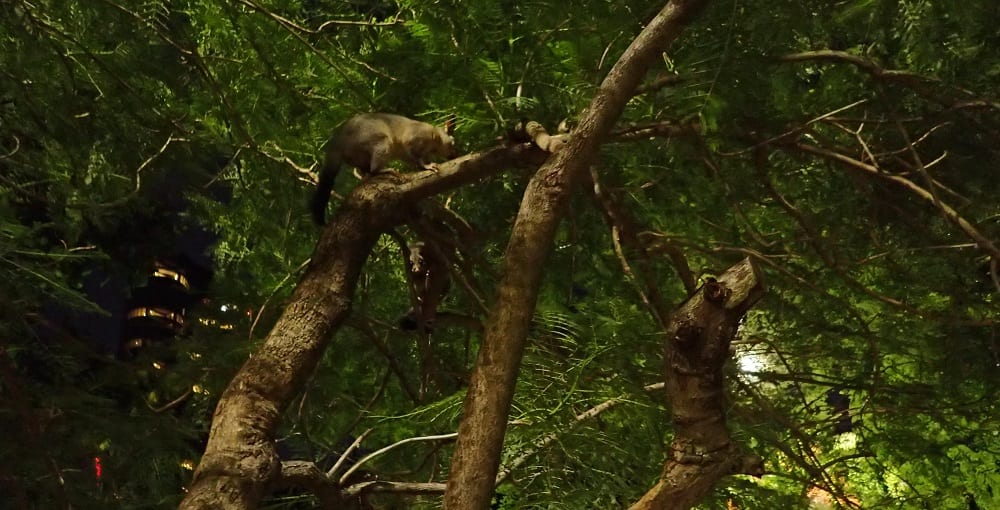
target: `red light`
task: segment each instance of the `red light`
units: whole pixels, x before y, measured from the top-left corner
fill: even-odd
[[[94,457],[94,463],[95,479],[99,482],[101,479],[103,474],[103,470],[101,461],[101,457]]]

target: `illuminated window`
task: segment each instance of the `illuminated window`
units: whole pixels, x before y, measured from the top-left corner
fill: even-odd
[[[157,277],[166,278],[176,281],[186,289],[190,290],[190,285],[188,279],[182,274],[157,264],[154,270],[153,275]]]
[[[183,325],[184,323],[183,315],[166,309],[158,308],[140,307],[131,310],[127,313],[129,318],[148,317],[164,318],[179,326]]]

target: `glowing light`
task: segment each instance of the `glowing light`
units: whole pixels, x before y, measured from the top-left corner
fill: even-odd
[[[173,280],[177,282],[186,289],[190,289],[190,284],[187,278],[182,274],[176,271],[170,270],[158,264],[157,265],[154,270],[153,275],[157,277],[165,278]]]
[[[766,367],[766,360],[761,355],[748,352],[737,352],[736,357],[741,372],[748,373],[754,373],[759,372]]]

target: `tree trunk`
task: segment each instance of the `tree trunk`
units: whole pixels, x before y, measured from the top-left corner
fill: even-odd
[[[479,352],[466,397],[444,501],[444,508],[452,510],[481,510],[489,507],[499,464],[506,424],[525,341],[536,303],[543,266],[551,247],[558,224],[565,213],[570,194],[596,153],[648,69],[706,2],[706,0],[672,0],[644,29],[612,68],[580,122],[579,126],[561,151],[553,155],[534,176],[526,189],[504,258],[502,279],[499,285],[498,298],[487,320],[484,340]]]
[[[406,174],[382,173],[360,183],[339,208],[334,218],[322,232],[311,262],[291,297],[289,303],[261,347],[252,354],[221,395],[214,414],[207,447],[187,494],[179,509],[254,509],[279,477],[280,463],[274,448],[274,437],[281,415],[312,373],[335,331],[348,316],[357,281],[364,263],[379,236],[388,229],[406,220],[416,202],[433,194],[453,188],[506,168],[537,164],[541,151],[519,146],[496,149],[443,164],[437,173]]]
[[[763,279],[749,258],[722,273],[718,280],[709,280],[671,315],[665,337],[665,370],[666,392],[673,418],[674,437],[660,482],[632,506],[632,510],[686,510],[701,501],[722,477],[733,473],[762,474],[761,461],[756,457],[743,455],[732,441],[725,421],[723,365],[730,356],[729,348],[739,322],[752,305],[758,301],[765,291]]]

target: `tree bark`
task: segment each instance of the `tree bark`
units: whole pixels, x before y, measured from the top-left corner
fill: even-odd
[[[559,152],[550,157],[529,183],[524,195],[505,255],[497,300],[487,319],[484,340],[479,352],[464,404],[463,414],[444,499],[444,508],[452,510],[486,510],[489,506],[499,465],[506,423],[526,337],[536,303],[543,266],[553,243],[556,227],[565,213],[570,194],[650,66],[705,4],[708,0],[671,0],[631,44],[608,74],[581,120],[578,128]]]
[[[666,332],[665,351],[665,372],[666,392],[673,418],[674,437],[660,482],[632,506],[631,510],[686,510],[701,501],[721,478],[733,473],[762,474],[761,460],[757,457],[742,455],[731,439],[725,420],[723,365],[730,356],[730,343],[743,316],[763,295],[765,288],[762,278],[750,259],[745,259],[722,274],[718,280],[709,280],[671,315]]]
[[[350,194],[322,233],[309,266],[293,293],[287,306],[261,347],[252,354],[221,395],[214,414],[207,447],[196,471],[187,495],[178,507],[185,510],[204,509],[253,509],[279,479],[280,463],[274,448],[274,437],[281,416],[290,402],[301,390],[318,363],[334,332],[348,316],[358,277],[372,247],[383,232],[406,220],[416,202],[438,192],[453,188],[506,168],[538,164],[544,156],[541,151],[524,146],[514,146],[465,157],[443,164],[438,172],[421,172],[414,174],[382,173],[365,180]]]

